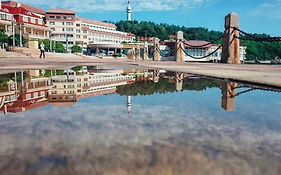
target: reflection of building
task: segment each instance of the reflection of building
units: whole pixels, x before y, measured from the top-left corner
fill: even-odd
[[[50,91],[49,100],[51,102],[76,102],[81,98],[101,94],[112,93],[116,92],[117,86],[125,85],[129,83],[130,81],[134,81],[134,76],[130,75],[124,75],[118,71],[107,73],[91,73],[87,71],[85,72],[76,72],[69,70],[71,71],[65,71],[63,75],[54,76],[52,79],[53,87]]]
[[[222,98],[222,109],[223,107],[226,111],[231,112],[235,110],[236,102],[236,96],[238,84],[236,83],[225,81],[224,80],[221,84]]]
[[[56,75],[50,78],[39,77],[30,76],[37,74],[37,70],[26,72],[28,76],[24,80],[24,72],[21,73],[21,82],[18,83],[12,80],[1,86],[0,95],[0,111],[3,111],[5,114],[9,112],[21,112],[41,107],[46,105],[50,102],[57,106],[73,105],[76,102],[83,98],[112,94],[116,92],[118,86],[129,84],[135,81],[135,74],[123,74],[123,71],[119,70],[111,71],[101,71],[101,73],[92,72],[88,72],[87,67],[83,67],[80,71],[76,72],[72,70],[64,71],[63,75]],[[17,77],[15,73],[15,80]]]
[[[48,92],[51,86],[49,79],[50,78],[31,78],[33,79],[28,79],[24,81],[23,82],[23,86],[21,85],[17,85],[17,83],[13,81],[9,81],[7,84],[8,88],[6,92],[1,92],[0,95],[0,110],[4,112],[5,113],[10,112],[15,113],[29,110],[37,108],[48,104],[47,100]],[[16,88],[19,87],[18,89]]]

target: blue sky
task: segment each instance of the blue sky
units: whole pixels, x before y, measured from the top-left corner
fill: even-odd
[[[213,30],[223,30],[224,16],[233,11],[238,13],[241,18],[241,29],[255,33],[266,33],[277,36],[281,36],[281,0],[132,0],[132,7],[134,12],[133,17],[136,20],[146,20],[160,23],[165,23],[188,26],[191,27],[206,27]],[[47,0],[49,1],[37,0],[33,1],[27,0],[18,0],[21,2],[46,9],[55,8],[65,8],[75,10],[79,16],[92,19],[114,21],[122,20],[126,19],[126,15],[125,11],[127,3],[127,0],[62,0]]]

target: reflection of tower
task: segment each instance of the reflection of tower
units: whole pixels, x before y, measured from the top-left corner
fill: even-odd
[[[221,84],[222,100],[222,109],[223,107],[226,111],[230,112],[234,111],[236,104],[236,89],[238,86],[238,84],[233,82],[223,81]]]
[[[131,96],[127,96],[127,109],[129,116],[130,117],[131,117],[131,113],[132,113],[131,109],[132,105],[132,100],[131,102],[132,98],[131,100],[132,97]]]
[[[176,72],[176,76],[175,74],[176,80],[176,90],[178,91],[182,91],[183,89],[183,83],[184,77],[184,73],[180,72]]]
[[[131,7],[130,0],[128,0],[127,13],[127,21],[132,21],[132,11]]]

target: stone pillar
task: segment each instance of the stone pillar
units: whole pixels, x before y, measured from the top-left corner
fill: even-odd
[[[184,56],[185,58],[184,51],[183,49],[185,49],[183,41],[184,41],[183,31],[182,33],[182,31],[178,31],[176,35],[176,47],[177,51],[176,52],[176,58],[177,62],[184,62]]]
[[[29,70],[28,73],[29,76],[33,78],[38,77],[40,77],[40,70]]]
[[[153,79],[154,83],[158,83],[160,78],[160,70],[154,70],[153,73]]]
[[[240,37],[239,36],[239,31],[238,31],[233,28],[239,28],[239,16],[235,13],[231,13],[225,17],[225,29],[223,41],[223,45],[221,62],[223,63],[236,64],[240,64],[240,43],[239,39],[234,36]]]
[[[139,45],[135,50],[135,59],[137,60],[141,60],[140,54],[140,50]]]
[[[160,61],[161,57],[159,52],[158,49],[160,49],[160,39],[156,38],[154,38],[154,61]]]
[[[149,60],[149,55],[148,44],[146,41],[144,44],[144,60],[147,61]]]
[[[36,50],[40,49],[39,48],[39,42],[36,40],[30,40],[26,43],[28,44],[28,48]]]
[[[236,89],[238,86],[238,84],[236,83],[225,81],[224,80],[221,84],[222,100],[222,108],[229,112],[231,112],[235,110],[236,104],[236,94],[237,90]]]
[[[176,75],[175,74],[176,80],[176,90],[178,91],[182,91],[183,89],[183,85],[184,73],[182,72],[177,72],[175,73]]]

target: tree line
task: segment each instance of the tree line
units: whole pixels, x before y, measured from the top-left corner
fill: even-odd
[[[190,40],[197,40],[212,41],[216,39],[221,36],[224,32],[211,30],[203,27],[188,27],[176,25],[172,25],[163,23],[158,24],[153,22],[143,21],[140,22],[136,21],[120,21],[115,23],[118,30],[125,32],[129,32],[134,34],[139,37],[156,37],[163,41],[170,39],[170,35],[175,35],[177,31],[183,31],[185,39]],[[281,43],[270,43],[264,42],[246,41],[242,41],[241,44],[247,47],[247,53],[246,58],[249,60],[272,60],[276,58],[281,58]],[[262,34],[253,34],[259,37],[267,37],[270,35]],[[222,40],[218,40],[216,44],[222,43]]]

